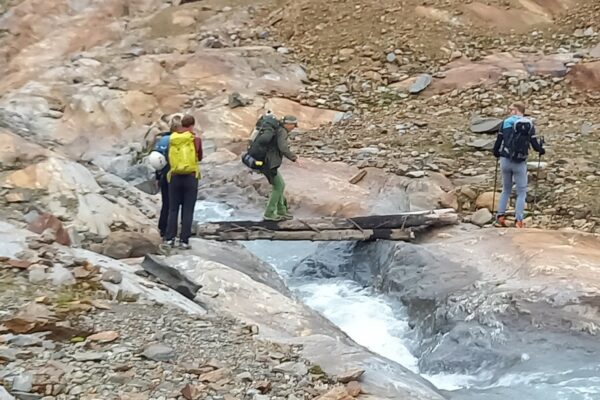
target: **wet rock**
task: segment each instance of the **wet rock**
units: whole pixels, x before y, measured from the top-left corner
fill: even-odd
[[[108,282],[115,284],[119,284],[122,282],[123,278],[122,273],[119,271],[112,268],[108,268],[102,275],[102,280]]]
[[[357,381],[362,377],[365,372],[365,370],[361,369],[354,369],[345,372],[337,376],[337,381],[341,383],[348,383],[352,381]]]
[[[476,225],[481,227],[489,223],[493,218],[493,216],[491,212],[486,208],[482,208],[474,213],[471,217],[471,222]]]
[[[179,271],[179,270],[159,261],[156,257],[148,255],[147,254],[142,264],[143,269],[159,279],[170,287],[189,299],[194,299],[198,290],[202,288],[202,286],[197,284],[184,274]]]
[[[103,244],[104,248],[103,253],[105,255],[117,259],[141,257],[151,253],[156,253],[161,242],[159,234],[156,232],[148,232],[144,233],[140,232],[111,232]]]
[[[422,74],[417,77],[417,78],[413,84],[409,87],[409,93],[413,94],[417,94],[421,92],[427,88],[432,82],[433,81],[433,77],[431,75],[427,74]]]
[[[160,361],[165,362],[170,361],[176,358],[176,354],[174,350],[170,347],[162,344],[151,344],[144,349],[142,356],[148,359],[155,361]]]

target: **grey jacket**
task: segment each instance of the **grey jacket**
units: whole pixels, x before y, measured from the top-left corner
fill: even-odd
[[[276,134],[276,138],[269,147],[267,151],[266,162],[266,169],[273,169],[281,167],[282,161],[284,156],[292,161],[296,161],[297,155],[289,149],[288,140],[288,131],[284,127],[280,127]]]

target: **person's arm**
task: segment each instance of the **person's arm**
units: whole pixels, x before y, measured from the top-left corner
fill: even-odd
[[[497,135],[497,136],[493,149],[493,153],[496,158],[499,158],[501,154],[500,155],[500,150],[503,140],[503,135],[501,130],[500,130]]]
[[[294,162],[298,159],[297,155],[290,150],[288,144],[287,140],[288,134],[287,130],[281,128],[277,134],[277,143],[279,150],[285,157]]]
[[[197,157],[198,161],[202,161],[203,157],[203,155],[202,142],[200,137],[196,135],[194,140],[196,149]]]
[[[536,134],[535,127],[532,127],[532,134],[530,140],[531,145],[535,151],[537,151],[540,155],[544,155],[545,154],[545,150],[540,142],[538,142]]]

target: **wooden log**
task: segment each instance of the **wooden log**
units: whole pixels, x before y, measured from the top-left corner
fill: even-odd
[[[405,213],[394,215],[369,216],[350,218],[321,218],[299,219],[281,222],[263,221],[228,221],[199,224],[195,227],[197,236],[214,235],[223,232],[243,232],[249,230],[292,231],[302,231],[311,230],[317,232],[328,230],[348,230],[399,229],[420,226],[440,226],[458,223],[458,217],[453,209],[443,209],[441,210]]]
[[[257,230],[218,232],[214,234],[205,234],[201,235],[202,238],[210,240],[225,241],[233,240],[238,241],[257,240],[306,241],[362,241],[378,239],[410,241],[414,238],[414,234],[410,230],[394,229],[362,230],[355,229],[353,230],[326,230],[318,232],[310,230],[300,231],[281,231]]]
[[[365,169],[362,170],[349,180],[349,183],[352,184],[356,184],[363,180],[364,178],[367,174],[367,170],[363,170]]]

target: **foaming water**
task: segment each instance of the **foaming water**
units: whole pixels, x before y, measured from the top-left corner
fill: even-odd
[[[493,373],[485,371],[476,376],[457,374],[440,374],[430,375],[419,371],[417,358],[410,352],[411,342],[407,315],[403,306],[386,296],[375,293],[370,288],[363,288],[353,281],[338,279],[302,280],[292,279],[291,270],[297,263],[317,250],[318,244],[311,242],[287,242],[253,241],[242,243],[258,257],[271,264],[308,306],[321,313],[358,343],[372,351],[400,364],[428,380],[439,389],[447,391],[452,400],[504,400],[508,399],[531,400],[600,400],[600,361],[591,356],[566,360],[561,358],[560,349],[554,354],[531,354],[531,360],[522,363],[519,371],[507,371],[503,375],[493,378]],[[196,210],[200,220],[235,219],[233,210],[218,203],[200,202]]]
[[[308,306],[318,311],[343,330],[358,343],[379,354],[400,364],[414,372],[418,372],[417,358],[412,355],[401,339],[405,336],[409,329],[406,316],[399,314],[400,307],[394,307],[384,297],[373,294],[371,290],[362,288],[350,281],[335,281],[322,283],[318,282],[299,285],[296,289]]]

